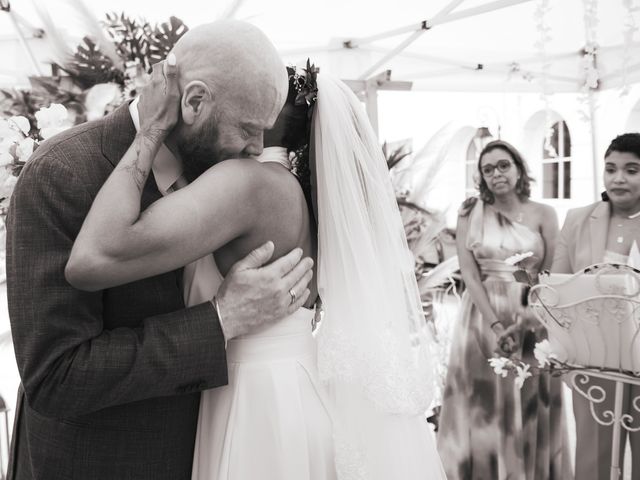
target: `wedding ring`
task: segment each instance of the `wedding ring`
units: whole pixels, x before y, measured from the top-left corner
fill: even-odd
[[[291,290],[290,288],[289,293],[291,297],[290,305],[293,305],[296,301],[296,295],[292,288]]]

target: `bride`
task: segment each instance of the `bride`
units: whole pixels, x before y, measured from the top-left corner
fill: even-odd
[[[213,252],[222,275],[250,250],[270,239],[281,252],[297,247],[316,259],[317,283],[312,283],[305,306],[280,322],[229,340],[227,347],[229,385],[202,393],[192,478],[198,480],[230,479],[327,480],[333,479],[402,480],[445,478],[424,413],[431,400],[432,372],[429,343],[410,256],[383,154],[358,99],[344,83],[309,68],[301,73],[289,72],[289,95],[274,128],[265,134],[266,149],[260,157],[228,160],[218,163],[189,184],[140,211],[140,179],[146,181],[155,155],[179,115],[177,67],[167,64],[154,70],[154,77],[139,99],[141,148],[132,145],[99,192],[76,240],[65,273],[70,283],[81,289],[101,289],[172,270]],[[215,282],[200,302],[214,298],[219,282]]]

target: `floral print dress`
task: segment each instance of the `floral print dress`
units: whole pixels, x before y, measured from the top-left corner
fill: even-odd
[[[515,383],[513,374],[504,378],[495,374],[488,362],[497,348],[495,335],[474,304],[469,294],[464,293],[459,320],[454,332],[437,440],[439,451],[449,480],[566,480],[572,478],[562,403],[561,381],[546,374],[528,378],[521,389]],[[484,287],[494,310],[500,319],[514,319],[517,315],[531,317],[529,309],[523,306],[526,285],[516,282],[513,273],[516,268],[504,262],[507,257],[524,252],[534,252],[528,266],[532,274],[536,274],[544,255],[544,241],[539,233],[505,216],[481,201],[467,202],[461,215],[469,215],[467,245],[479,266]],[[518,356],[525,362],[537,365],[532,355],[537,333],[529,331],[523,334]]]

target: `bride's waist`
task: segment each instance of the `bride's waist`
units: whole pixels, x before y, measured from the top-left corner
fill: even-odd
[[[237,337],[229,341],[227,347],[227,361],[233,363],[275,361],[290,358],[299,358],[315,354],[315,341],[312,335],[312,329],[311,322],[314,314],[312,310],[302,308],[290,316],[269,325],[260,328],[248,334]]]

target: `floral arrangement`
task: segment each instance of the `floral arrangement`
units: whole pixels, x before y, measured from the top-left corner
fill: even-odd
[[[535,345],[534,350],[534,356],[538,362],[538,366],[534,367],[514,357],[494,357],[487,360],[496,374],[504,378],[510,373],[515,374],[515,383],[521,389],[526,379],[542,372],[548,372],[555,376],[578,368],[559,361],[556,356],[552,351],[550,342],[545,339]]]
[[[145,84],[153,64],[162,61],[188,29],[180,19],[172,16],[168,22],[152,25],[143,19],[136,20],[124,14],[111,13],[95,30],[102,28],[99,40],[86,36],[64,65],[52,64],[52,77],[31,77],[32,90],[0,90],[0,127],[0,215],[6,214],[10,197],[20,172],[40,142],[73,125],[102,117],[127,100],[136,96],[141,86]]]
[[[7,119],[0,119],[0,215],[5,215],[8,207],[9,200],[19,174],[40,142],[72,126],[73,123],[67,109],[62,104],[51,104],[50,106],[41,108],[34,115],[37,127],[33,128],[29,119],[24,116],[13,116]]]
[[[30,77],[31,90],[0,89],[0,114],[7,117],[24,116],[33,126],[38,122],[34,114],[44,107],[48,107],[52,104],[62,104],[67,108],[72,122],[76,124],[104,116],[125,101],[136,96],[141,86],[145,84],[153,64],[163,60],[175,44],[188,29],[180,19],[172,16],[168,22],[152,25],[143,19],[136,20],[124,14],[110,13],[95,29],[102,29],[102,39],[86,36],[64,64],[52,64],[52,77]]]

